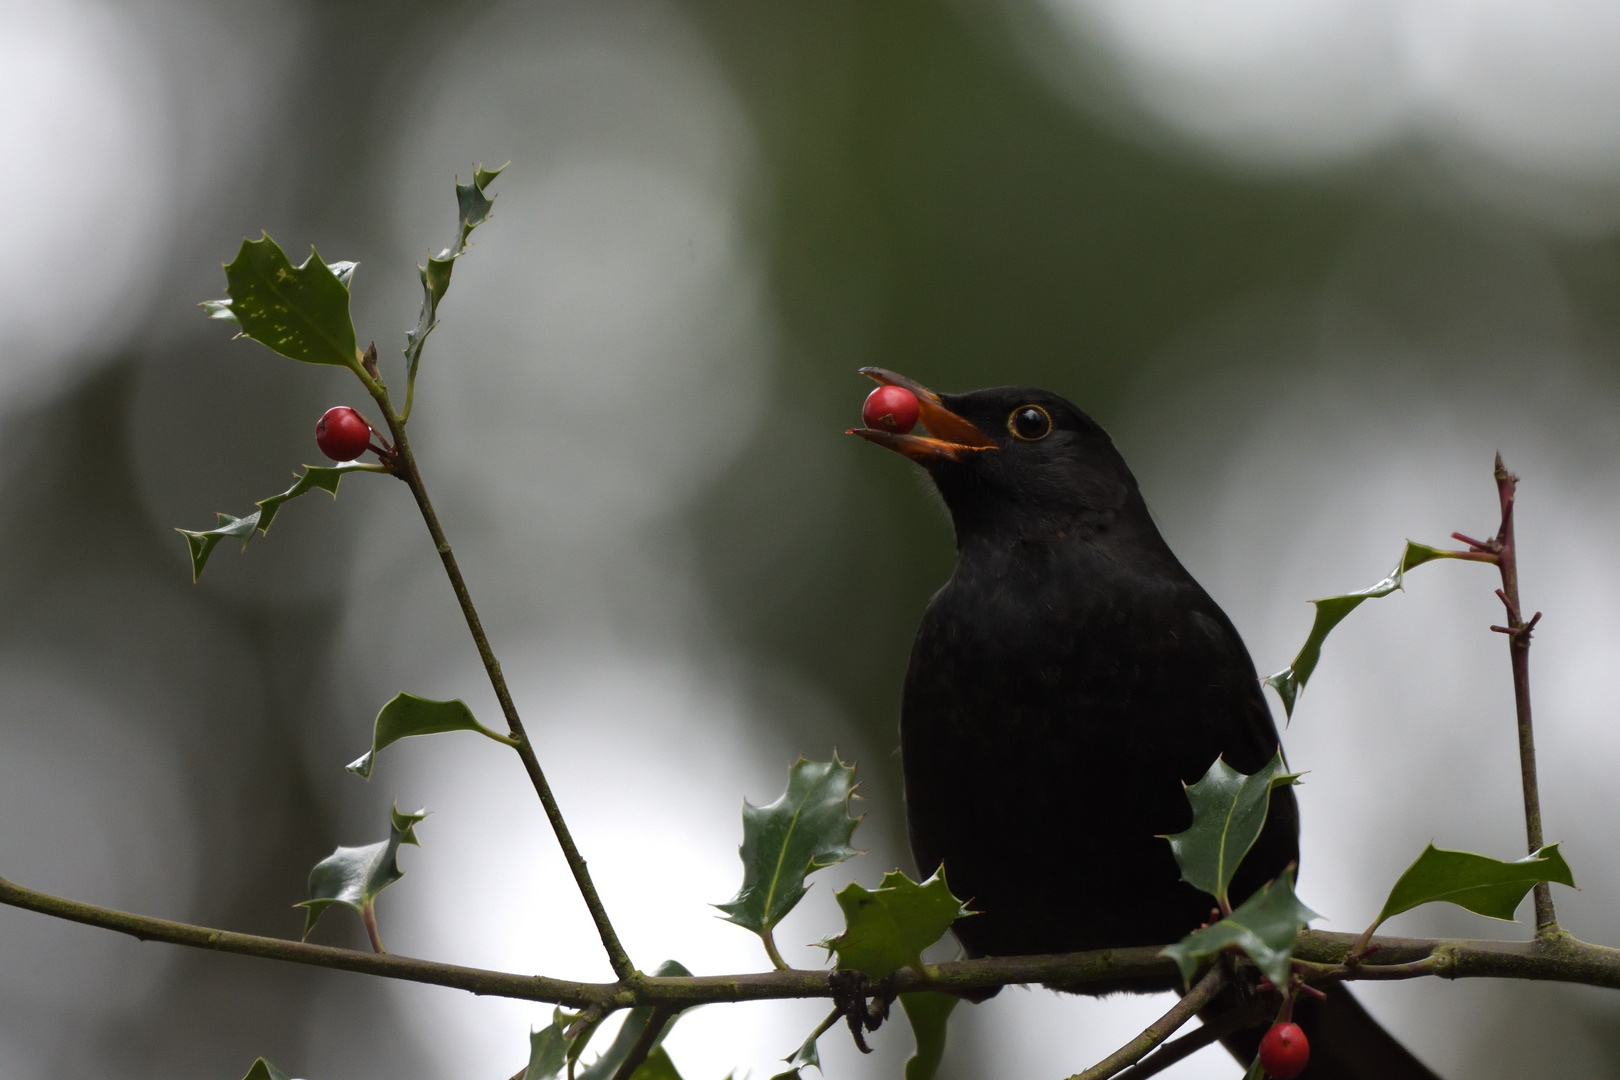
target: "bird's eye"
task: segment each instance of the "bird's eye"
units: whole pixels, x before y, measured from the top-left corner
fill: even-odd
[[[1045,438],[1052,430],[1052,422],[1048,413],[1038,405],[1027,405],[1014,410],[1008,418],[1008,430],[1021,440],[1036,441]]]

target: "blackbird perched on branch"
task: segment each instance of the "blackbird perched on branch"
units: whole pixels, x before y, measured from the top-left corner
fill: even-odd
[[[1031,387],[1003,387],[943,396],[889,370],[865,368],[864,375],[916,394],[927,436],[861,428],[854,433],[915,460],[927,470],[952,515],[958,550],[956,571],[927,607],[915,640],[902,694],[901,739],[910,842],[921,873],[943,865],[949,884],[981,914],[960,921],[954,930],[969,956],[1039,954],[1173,943],[1211,918],[1212,898],[1183,881],[1165,836],[1188,828],[1192,813],[1182,785],[1197,781],[1219,755],[1240,771],[1253,774],[1278,751],[1279,738],[1251,659],[1232,622],[1176,559],[1151,519],[1134,477],[1102,427],[1061,396]],[[1345,988],[1335,983],[1326,1002],[1303,998],[1294,1012],[1314,1047],[1305,1077],[1317,1080],[1432,1080],[1433,1076],[1367,1015]],[[1232,881],[1234,906],[1298,859],[1298,812],[1291,787],[1274,791],[1266,827]],[[1247,1064],[1269,1019],[1231,1037],[1226,1045]],[[1091,986],[1086,991],[1163,990],[1169,985]],[[1210,1008],[1231,1012],[1230,999]]]

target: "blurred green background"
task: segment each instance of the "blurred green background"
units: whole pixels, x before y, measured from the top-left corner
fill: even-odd
[[[838,929],[831,889],[909,865],[895,759],[898,692],[915,621],[954,561],[948,518],[911,465],[848,437],[874,363],[947,391],[1018,382],[1061,391],[1114,432],[1176,551],[1236,619],[1263,673],[1285,665],[1310,621],[1303,599],[1372,584],[1411,539],[1492,528],[1491,451],[1522,473],[1526,604],[1547,609],[1536,660],[1547,819],[1584,889],[1561,899],[1566,925],[1589,941],[1620,937],[1613,784],[1620,417],[1615,376],[1620,310],[1620,17],[1601,5],[1153,3],[1118,0],[850,3],[109,3],[10,5],[11,62],[0,76],[7,263],[0,275],[0,810],[0,875],[78,898],[243,930],[295,936],[307,869],[334,846],[381,838],[390,802],[434,810],[379,911],[389,945],[405,954],[601,978],[590,928],[514,761],[459,735],[390,749],[369,784],[343,773],[394,691],[466,698],[486,721],[497,714],[425,535],[398,485],[356,476],[335,503],[302,499],[243,555],[224,545],[196,587],[174,528],[245,510],[317,453],[308,429],[329,404],[366,404],[343,373],[297,367],[205,320],[194,304],[224,290],[217,264],[264,227],[290,252],[357,260],[355,322],[394,363],[418,301],[414,263],[451,240],[453,176],[512,159],[427,350],[413,428],[426,475],[554,783],[637,961],[675,956],[700,973],[761,968],[757,945],[705,908],[736,889],[737,801],[774,799],[795,753],[859,758],[869,855],[825,874],[780,938],[795,963],[822,962],[811,942]],[[9,1077],[236,1078],[261,1052],[298,1077],[509,1076],[546,1010],[171,950],[0,910],[0,1072]],[[1341,630],[1286,739],[1295,767],[1308,769],[1301,893],[1338,929],[1358,929],[1426,840],[1510,858],[1522,845],[1508,681],[1488,580],[1450,566],[1429,569]],[[1555,986],[1370,987],[1363,999],[1446,1076],[1528,1076],[1556,1040],[1561,1076],[1620,1076],[1620,1010],[1609,995]],[[1162,1011],[1162,1002],[1011,991],[956,1016],[944,1076],[1063,1075],[1088,1065]],[[819,1016],[811,1004],[709,1008],[682,1023],[670,1051],[686,1076],[770,1075]],[[828,1077],[897,1076],[911,1043],[896,1023],[871,1059],[824,1039]],[[1420,911],[1397,933],[1524,934],[1456,913]],[[1209,1051],[1168,1075],[1236,1076],[1232,1061]],[[314,939],[362,945],[358,922],[336,912]]]

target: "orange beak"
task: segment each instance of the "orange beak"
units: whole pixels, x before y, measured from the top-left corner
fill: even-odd
[[[919,419],[931,436],[900,434],[865,427],[852,429],[848,432],[895,451],[920,463],[943,460],[960,462],[969,455],[996,448],[997,444],[970,421],[952,412],[944,406],[938,394],[912,379],[882,368],[864,367],[859,371],[880,384],[902,387],[916,396],[919,406]]]

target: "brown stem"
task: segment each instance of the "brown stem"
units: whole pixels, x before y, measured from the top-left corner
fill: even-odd
[[[1164,1044],[1159,1049],[1142,1061],[1118,1074],[1117,1080],[1145,1080],[1194,1053],[1212,1044],[1230,1032],[1206,1025]]]
[[[616,977],[622,982],[633,983],[644,977],[634,966],[619,939],[590,876],[586,860],[579,851],[533,749],[449,543],[426,490],[404,426],[393,409],[384,388],[376,396],[394,436],[395,472],[409,486],[433,541],[495,693],[519,754],[584,900]]]
[[[1266,997],[1257,997],[1214,1021],[1204,1023],[1197,1029],[1164,1044],[1143,1060],[1118,1075],[1114,1080],[1145,1080],[1192,1054],[1235,1032],[1264,1022],[1269,1011]]]
[[[1073,1076],[1069,1080],[1107,1080],[1141,1060],[1146,1054],[1162,1043],[1195,1016],[1197,1012],[1213,999],[1225,983],[1225,971],[1218,965],[1211,969],[1197,985],[1173,1007],[1135,1038],[1107,1058],[1090,1068]]]
[[[1544,845],[1532,723],[1528,664],[1532,622],[1523,621],[1520,603],[1514,516],[1517,477],[1506,469],[1498,452],[1494,465],[1494,475],[1498,489],[1502,522],[1492,547],[1496,547],[1502,583],[1500,594],[1507,612],[1508,624],[1505,629],[1508,639],[1513,680],[1528,850],[1533,854]],[[1559,932],[1549,883],[1542,882],[1533,887],[1537,937],[1548,937]]]

